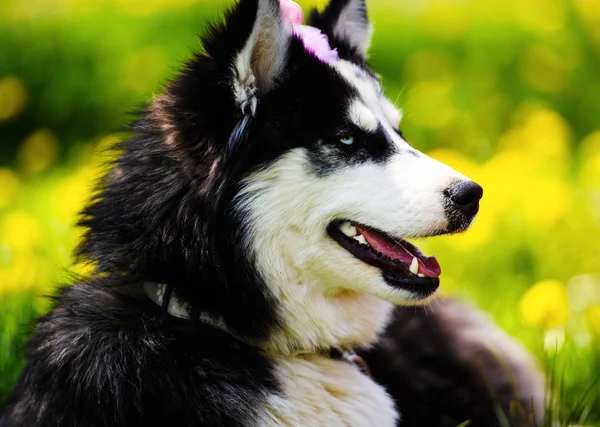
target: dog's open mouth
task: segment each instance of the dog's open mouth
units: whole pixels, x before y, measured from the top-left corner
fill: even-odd
[[[428,257],[421,252],[417,247],[402,238],[394,237],[374,228],[345,220],[332,222],[328,228],[328,233],[338,244],[360,260],[370,265],[381,269],[385,280],[391,285],[408,291],[424,298],[434,293],[439,286],[439,277],[441,273],[440,265],[434,256]]]

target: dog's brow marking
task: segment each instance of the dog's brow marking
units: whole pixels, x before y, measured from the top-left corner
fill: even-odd
[[[349,83],[355,87],[360,97],[361,103],[366,106],[370,113],[374,115],[377,122],[383,129],[389,141],[395,145],[399,150],[408,144],[396,133],[395,128],[399,123],[401,117],[400,113],[389,100],[380,94],[379,86],[375,80],[367,75],[360,72],[359,67],[346,61],[340,60],[336,65],[337,70]]]
[[[377,130],[379,126],[379,121],[373,112],[360,100],[356,99],[351,104],[348,110],[348,115],[351,121],[359,127],[369,132],[373,132]]]

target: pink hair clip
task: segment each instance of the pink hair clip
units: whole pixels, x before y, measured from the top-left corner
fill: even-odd
[[[288,22],[292,25],[302,25],[304,17],[303,11],[300,5],[291,0],[279,0],[282,15],[284,22]]]
[[[306,51],[312,54],[324,62],[327,63],[338,60],[338,53],[336,49],[332,49],[328,41],[328,37],[317,28],[310,26],[302,25],[304,15],[301,7],[292,0],[279,0],[283,20],[291,25],[293,34],[300,38],[303,42]]]

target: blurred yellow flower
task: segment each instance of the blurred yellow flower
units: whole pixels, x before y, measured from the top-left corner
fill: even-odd
[[[448,236],[447,239],[448,244],[453,247],[465,251],[469,251],[477,248],[481,248],[492,240],[497,234],[499,230],[498,230],[495,212],[489,210],[485,202],[482,202],[481,211],[474,221],[472,226],[466,232],[456,235]]]
[[[21,211],[15,211],[7,214],[2,221],[2,241],[7,244],[12,251],[25,251],[30,250],[37,246],[40,242],[41,233],[39,224],[36,218],[27,212]]]
[[[580,157],[584,160],[589,157],[595,155],[600,154],[600,130],[596,130],[585,137],[581,142],[578,148],[579,153]]]
[[[0,268],[0,293],[7,292],[20,291],[34,287],[45,289],[49,284],[48,265],[38,258],[29,254],[20,254],[7,268]]]
[[[18,78],[13,76],[0,78],[0,121],[5,121],[11,119],[16,116],[22,111],[26,104],[27,94],[25,89]]]
[[[495,195],[489,196],[489,191],[482,179],[482,174],[480,166],[460,152],[452,149],[436,149],[426,153],[431,157],[451,167],[483,185],[485,194],[482,204],[482,210],[474,222],[472,227],[465,233],[458,235],[454,235],[443,239],[451,246],[461,250],[470,250],[476,247],[480,247],[487,243],[495,235],[496,229],[496,211],[493,204],[486,203],[495,198],[495,202],[506,203],[506,199],[500,200]],[[502,180],[506,183],[501,175]]]
[[[19,165],[24,172],[32,174],[43,172],[53,165],[58,156],[59,143],[53,133],[46,129],[42,129],[32,133],[23,143],[18,154]]]
[[[565,4],[563,0],[513,0],[514,5],[517,17],[525,27],[531,30],[542,34],[559,30],[564,26],[566,17],[565,10]]]
[[[592,307],[587,311],[587,325],[591,332],[595,334],[600,336],[600,305],[596,305]]]
[[[98,177],[98,169],[90,165],[81,168],[77,173],[67,177],[58,183],[54,191],[54,201],[53,212],[59,220],[72,225],[75,223],[77,215],[92,195],[92,191],[95,183],[94,179]]]
[[[600,2],[597,0],[573,0],[576,9],[580,15],[583,19],[591,24],[596,24],[600,23]]]
[[[596,199],[598,196],[598,190],[600,190],[600,152],[592,154],[583,159],[580,169],[579,174],[579,180],[583,188],[594,189],[596,190]]]
[[[17,196],[19,191],[20,186],[20,182],[18,178],[14,172],[9,169],[5,168],[0,168],[0,209],[5,207],[12,203]]]
[[[431,157],[451,167],[472,179],[477,181],[479,178],[480,169],[477,163],[457,150],[445,148],[439,148],[426,153]]]
[[[484,197],[485,209],[487,214],[493,213],[498,216],[508,212],[514,212],[516,206],[520,206],[521,201],[524,196],[521,190],[524,186],[527,186],[531,176],[531,163],[523,156],[509,152],[502,152],[497,154],[481,167],[478,176],[474,177],[484,189]]]
[[[570,159],[571,133],[570,127],[564,118],[555,111],[548,109],[523,105],[521,110],[515,116],[522,121],[522,125],[508,131],[499,142],[499,150],[504,151],[510,151],[524,156],[528,156],[527,161],[542,166],[546,165],[552,168],[559,163]]]
[[[546,330],[557,328],[565,323],[567,319],[569,310],[565,286],[560,282],[553,280],[544,280],[533,285],[523,296],[520,302],[520,312],[522,320],[525,324],[537,327]]]
[[[525,192],[522,198],[522,204],[521,208],[525,219],[529,221],[532,230],[545,231],[554,226],[568,215],[573,205],[573,196],[568,185],[559,179],[551,178],[543,178],[531,182],[529,187],[532,191]]]

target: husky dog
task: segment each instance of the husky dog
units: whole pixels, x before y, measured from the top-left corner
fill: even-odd
[[[334,0],[322,13],[314,12],[306,27],[290,0],[241,0],[202,39],[204,51],[194,56],[160,96],[155,97],[132,126],[132,136],[119,147],[120,155],[91,204],[84,210],[81,225],[88,229],[78,255],[95,265],[95,277],[60,290],[54,309],[37,323],[26,355],[27,364],[0,417],[2,427],[66,426],[397,426],[408,390],[419,396],[436,385],[411,381],[410,372],[395,368],[392,363],[425,347],[430,355],[439,351],[440,369],[451,376],[460,371],[474,377],[476,370],[459,368],[476,362],[459,355],[478,345],[477,336],[460,336],[465,323],[453,322],[446,331],[437,317],[408,336],[402,334],[403,323],[410,327],[410,310],[386,334],[378,347],[364,353],[377,377],[371,379],[350,349],[375,343],[386,327],[395,305],[424,304],[439,287],[440,266],[435,258],[424,255],[405,238],[461,232],[469,226],[477,212],[483,189],[465,176],[419,152],[404,139],[399,129],[401,114],[385,96],[381,84],[366,62],[371,32],[363,0]],[[482,387],[469,387],[472,378],[465,378],[461,393],[482,393]],[[412,359],[415,374],[434,365],[420,367],[418,357]],[[460,401],[447,386],[447,402]],[[494,403],[486,403],[487,415],[495,410]],[[398,402],[377,381],[386,383]]]

